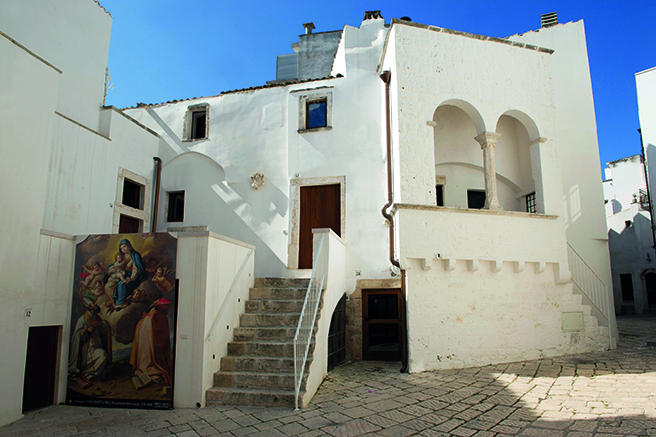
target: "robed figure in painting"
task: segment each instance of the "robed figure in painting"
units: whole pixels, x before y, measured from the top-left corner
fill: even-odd
[[[88,307],[88,309],[78,320],[72,334],[70,348],[68,372],[70,377],[74,378],[81,375],[92,381],[103,381],[105,374],[105,368],[108,356],[106,348],[110,347],[107,343],[108,324],[100,318],[99,313],[100,309],[96,303],[92,302]]]
[[[172,385],[172,367],[170,337],[168,318],[164,311],[170,308],[172,301],[162,298],[153,302],[151,311],[145,314],[136,327],[129,364],[133,366],[135,375],[146,373],[153,379],[162,379],[165,385]]]

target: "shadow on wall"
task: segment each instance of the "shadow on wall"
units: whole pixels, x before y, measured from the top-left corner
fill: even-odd
[[[168,208],[167,192],[185,191],[184,221],[180,223],[162,222],[162,228],[173,226],[208,226],[210,231],[256,246],[256,276],[277,275],[286,269],[286,258],[287,238],[282,231],[287,225],[287,213],[288,197],[268,180],[260,191],[251,188],[249,175],[245,175],[243,182],[227,183],[224,169],[212,159],[200,153],[190,152],[181,155],[166,163],[162,168],[161,204]],[[279,235],[271,232],[271,227],[280,229]],[[160,217],[166,221],[166,212]]]

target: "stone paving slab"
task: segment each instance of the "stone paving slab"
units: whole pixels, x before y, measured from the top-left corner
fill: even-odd
[[[253,437],[340,437],[365,435],[394,437],[423,436],[503,437],[512,435],[533,437],[656,436],[656,347],[647,346],[648,341],[656,341],[656,317],[623,317],[618,320],[620,343],[617,350],[464,369],[407,375],[399,373],[397,363],[357,362],[341,366],[330,373],[308,408],[298,411],[286,408],[212,406],[201,409],[179,409],[164,411],[90,408],[60,405],[29,413],[22,419],[0,429],[0,437],[48,436]]]

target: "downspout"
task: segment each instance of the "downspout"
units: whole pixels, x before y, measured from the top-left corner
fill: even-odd
[[[406,274],[405,270],[401,268],[399,261],[395,259],[395,243],[394,218],[388,211],[393,202],[392,165],[391,159],[392,155],[391,148],[391,131],[390,108],[390,87],[391,71],[384,71],[380,76],[381,80],[385,83],[385,100],[386,122],[386,140],[387,162],[387,176],[388,202],[381,210],[382,214],[389,224],[389,258],[392,265],[400,269],[401,275],[401,306],[400,311],[403,316],[401,323],[401,341],[402,366],[400,371],[403,373],[408,373],[407,321],[406,298]]]
[[[656,254],[656,238],[654,224],[651,195],[649,182],[649,178],[643,140],[641,129],[637,129],[640,135],[641,148],[641,152],[643,161],[643,168],[645,179],[647,195],[648,202],[650,215],[651,229],[652,239],[653,245],[652,247]]]
[[[157,169],[156,171],[155,192],[154,197],[155,195],[152,217],[152,223],[151,230],[152,228],[152,233],[156,233],[157,229],[158,209],[159,193],[160,189],[161,177],[161,172],[162,162],[159,157],[153,157],[154,162],[155,161]]]

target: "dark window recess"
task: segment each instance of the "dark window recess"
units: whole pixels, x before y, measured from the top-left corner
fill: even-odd
[[[143,209],[141,200],[142,186],[126,178],[124,180],[122,204],[136,209]]]
[[[632,274],[620,274],[620,280],[622,296],[622,301],[634,301],[634,295],[632,281]]]
[[[625,228],[628,228],[632,226],[632,222],[631,220],[627,220],[626,222],[625,220]]]
[[[526,197],[526,212],[531,213],[537,213],[536,193],[534,191],[533,193],[527,194]]]
[[[184,202],[185,194],[183,190],[178,192],[172,192],[168,193],[168,211],[167,222],[182,222],[184,218]]]
[[[467,202],[468,208],[473,209],[481,209],[485,206],[485,202],[486,198],[485,191],[473,190],[467,190]]]
[[[442,185],[436,185],[436,205],[439,206],[444,206],[444,198],[443,200],[444,192],[444,186]]]
[[[324,98],[324,100],[314,101],[307,102],[306,107],[307,114],[306,115],[306,119],[307,129],[323,127],[327,127],[327,102]]]
[[[140,227],[141,221],[135,218],[121,214],[119,224],[119,234],[130,233],[140,233]]]
[[[206,127],[207,111],[197,111],[192,113],[192,120],[191,139],[202,139],[206,138]]]
[[[343,296],[338,303],[332,316],[330,326],[328,337],[328,368],[329,370],[340,365],[346,361],[346,296]]]

